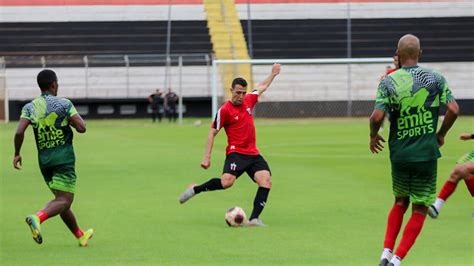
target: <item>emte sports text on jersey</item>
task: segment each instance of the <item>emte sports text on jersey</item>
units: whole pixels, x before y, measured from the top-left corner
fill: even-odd
[[[66,143],[64,135],[63,130],[54,128],[55,127],[48,127],[49,129],[48,131],[45,126],[42,128],[38,129],[38,135],[37,133],[38,141],[38,149],[40,150],[52,148],[63,145],[67,144]]]
[[[397,129],[398,127],[397,136],[398,139],[403,139],[408,136],[408,137],[412,137],[432,133],[434,132],[433,121],[433,117],[432,112],[428,111],[424,111],[426,112],[422,112],[410,115],[402,116],[397,119]]]

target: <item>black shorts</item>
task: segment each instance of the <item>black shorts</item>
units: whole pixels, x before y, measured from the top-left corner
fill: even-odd
[[[228,173],[234,175],[238,178],[240,176],[245,172],[254,180],[254,176],[257,171],[266,170],[271,173],[270,169],[267,163],[264,158],[260,155],[247,155],[236,153],[232,153],[227,156],[224,164],[223,173]]]

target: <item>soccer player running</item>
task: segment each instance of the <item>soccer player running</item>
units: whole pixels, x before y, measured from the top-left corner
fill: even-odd
[[[242,78],[237,78],[233,80],[232,85],[230,89],[232,96],[231,100],[223,104],[217,113],[210,129],[208,136],[204,158],[201,163],[201,167],[205,169],[209,169],[211,162],[211,154],[214,140],[219,131],[224,128],[228,138],[228,144],[226,150],[226,158],[221,178],[213,178],[206,182],[200,185],[193,185],[182,193],[179,200],[181,204],[185,202],[195,195],[202,192],[226,189],[232,186],[238,177],[245,172],[257,183],[258,189],[254,201],[254,206],[247,225],[252,226],[265,226],[265,224],[258,218],[266,204],[271,187],[271,173],[267,163],[256,147],[256,136],[254,123],[252,113],[253,108],[258,101],[259,96],[266,91],[274,79],[280,72],[281,64],[273,64],[271,73],[268,77],[258,84],[257,90],[247,95],[247,82]]]
[[[392,68],[391,69],[388,65],[387,70],[385,76],[381,76],[383,77],[380,79],[382,79],[387,75],[391,74],[392,73],[398,69],[400,68],[398,56],[396,55],[394,55],[393,58],[393,63],[394,67]]]
[[[433,218],[437,218],[442,207],[446,200],[452,195],[456,188],[459,181],[463,179],[472,197],[474,197],[474,151],[470,151],[472,152],[466,154],[457,161],[457,164],[454,168],[450,176],[443,186],[434,204],[429,207],[428,214]],[[474,139],[474,134],[463,133],[459,136],[461,140],[467,140]]]
[[[73,132],[70,125],[74,127],[78,133],[82,133],[86,131],[85,123],[69,99],[57,97],[58,85],[57,77],[54,71],[46,69],[41,71],[37,77],[37,83],[41,90],[41,95],[23,107],[21,115],[14,139],[15,152],[13,162],[14,168],[20,170],[22,159],[20,152],[24,138],[24,133],[28,126],[32,125],[36,141],[40,169],[46,183],[56,197],[35,214],[26,216],[26,222],[31,230],[33,238],[40,245],[43,241],[40,226],[45,220],[59,214],[63,221],[78,240],[80,246],[87,246],[89,240],[93,234],[93,228],[83,232],[77,224],[75,217],[70,207],[73,201],[76,181],[75,166],[75,156],[72,143],[73,139]]]
[[[421,52],[419,39],[413,35],[409,34],[402,37],[398,42],[397,53],[401,65],[400,69],[386,76],[379,84],[375,106],[374,110],[370,118],[370,149],[373,154],[382,151],[384,139],[377,133],[386,112],[390,113],[390,127],[389,142],[392,173],[392,185],[395,202],[389,214],[384,243],[384,249],[381,256],[380,265],[399,265],[415,242],[423,226],[428,208],[434,202],[436,194],[437,160],[440,156],[439,147],[443,145],[445,136],[455,121],[459,112],[459,108],[453,97],[445,79],[441,74],[417,65]],[[401,229],[404,213],[412,203],[412,214],[406,225],[400,243],[393,254],[396,239]],[[440,104],[446,105],[445,119],[436,133]]]

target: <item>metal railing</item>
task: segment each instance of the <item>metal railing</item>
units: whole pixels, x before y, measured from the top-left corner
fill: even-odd
[[[132,98],[143,97],[158,88],[166,90],[171,87],[183,90],[189,95],[196,91],[196,96],[204,94],[211,95],[210,78],[211,56],[207,54],[172,54],[168,57],[163,54],[134,54],[132,55],[96,55],[74,56],[51,56],[5,57],[6,67],[9,71],[8,84],[9,89],[14,91],[14,97],[22,97],[21,91],[25,91],[25,96],[31,93],[24,90],[36,88],[35,84],[31,83],[31,79],[40,69],[49,68],[57,70],[62,92],[68,97],[75,98],[95,98],[99,97],[116,98]]]

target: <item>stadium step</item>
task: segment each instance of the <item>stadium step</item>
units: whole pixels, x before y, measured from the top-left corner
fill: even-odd
[[[216,59],[249,59],[247,45],[236,7],[234,1],[224,0],[203,0],[204,8],[207,15],[207,24],[211,38],[213,49]],[[227,89],[235,77],[243,77],[248,81],[249,89],[253,89],[253,82],[251,79],[251,66],[248,64],[233,65],[220,65],[220,73],[224,73],[220,80],[224,83],[220,86],[224,89],[226,97],[229,98],[230,94],[229,90]]]

